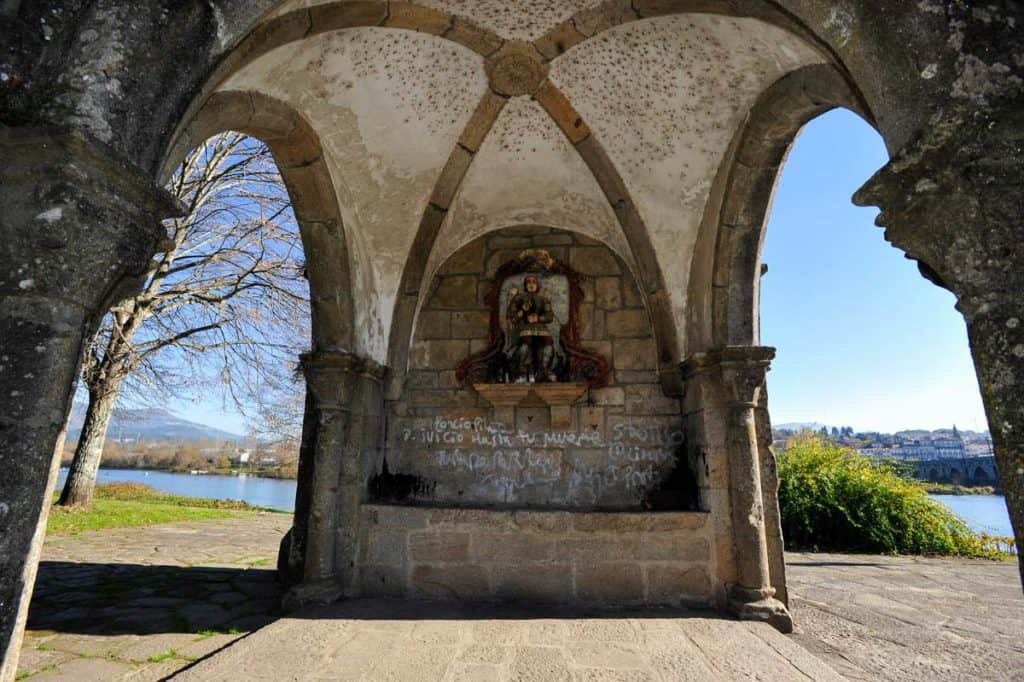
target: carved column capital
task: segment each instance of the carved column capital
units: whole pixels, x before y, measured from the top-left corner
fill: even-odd
[[[720,376],[724,399],[728,404],[745,407],[756,407],[760,390],[764,383],[766,373],[776,352],[774,348],[762,346],[727,346],[722,348],[700,353],[695,353],[679,366],[685,382],[711,372]]]
[[[330,351],[321,350],[305,353],[300,356],[300,365],[313,398],[317,401],[317,409],[348,411],[353,409],[352,403],[362,381],[367,380],[380,384],[387,375],[387,367],[369,358],[345,351]]]
[[[726,398],[730,404],[752,408],[757,406],[761,389],[764,385],[766,374],[775,355],[775,349],[771,347],[752,346],[748,347],[738,346],[730,346],[722,350],[720,362]]]

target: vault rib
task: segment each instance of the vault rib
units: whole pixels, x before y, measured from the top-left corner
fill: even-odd
[[[488,87],[465,126],[433,188],[405,262],[395,305],[388,345],[388,364],[394,384],[400,386],[405,373],[415,318],[427,263],[448,210],[464,179],[477,152],[496,122],[508,99],[495,93]]]
[[[673,319],[668,295],[647,227],[614,163],[580,114],[561,90],[549,80],[545,80],[533,96],[567,138],[591,173],[607,199],[625,236],[635,262],[640,285],[654,328],[663,386],[670,391],[676,390],[677,332]]]

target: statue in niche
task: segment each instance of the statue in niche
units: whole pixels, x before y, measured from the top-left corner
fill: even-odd
[[[466,359],[457,370],[458,379],[464,383],[529,383],[584,382],[593,387],[606,385],[609,372],[608,365],[604,358],[580,346],[577,313],[584,294],[580,285],[584,277],[566,264],[552,258],[546,250],[529,249],[497,268],[491,288],[485,299],[490,309],[490,342],[487,349]]]
[[[518,286],[507,284],[515,278],[508,278],[503,288],[507,288],[508,304],[505,319],[506,346],[504,353],[507,367],[505,380],[519,382],[556,381],[559,362],[564,355],[556,345],[556,341],[560,336],[561,325],[557,324],[551,297],[541,284],[539,275],[531,273],[522,277],[522,291]],[[555,322],[559,332],[552,333],[551,324]],[[564,283],[564,277],[559,277],[559,283]]]

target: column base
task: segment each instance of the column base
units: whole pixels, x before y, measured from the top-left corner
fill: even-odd
[[[787,608],[782,602],[774,598],[774,590],[770,588],[763,590],[749,590],[742,588],[734,588],[728,602],[728,610],[741,620],[764,621],[784,634],[790,634],[793,630],[793,622],[792,617]]]
[[[282,609],[286,612],[291,612],[307,606],[328,604],[338,601],[344,596],[342,588],[334,578],[315,580],[297,584],[288,589],[282,599]]]

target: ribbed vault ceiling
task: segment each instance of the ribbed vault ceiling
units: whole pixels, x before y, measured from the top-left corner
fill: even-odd
[[[388,336],[399,292],[420,291],[425,284],[407,271],[410,258],[420,264],[412,272],[429,274],[460,246],[486,232],[510,225],[536,223],[577,231],[604,242],[621,255],[649,291],[664,286],[683,347],[690,261],[709,191],[730,142],[759,93],[789,71],[824,59],[795,35],[756,19],[703,14],[686,14],[645,19],[610,27],[549,60],[532,51],[529,56],[548,70],[545,96],[497,97],[489,88],[485,56],[449,39],[404,29],[370,26],[314,33],[261,54],[218,85],[220,91],[258,91],[287,103],[305,117],[319,136],[339,199],[353,261],[358,350],[386,363]],[[429,0],[423,4],[475,23],[489,46],[501,45],[501,39],[535,40],[592,3],[587,0],[530,2]],[[644,270],[635,224],[653,252],[657,277]],[[636,219],[609,201],[618,182]],[[271,17],[320,3],[298,0],[279,7]],[[444,211],[439,227],[424,230],[431,211]]]

